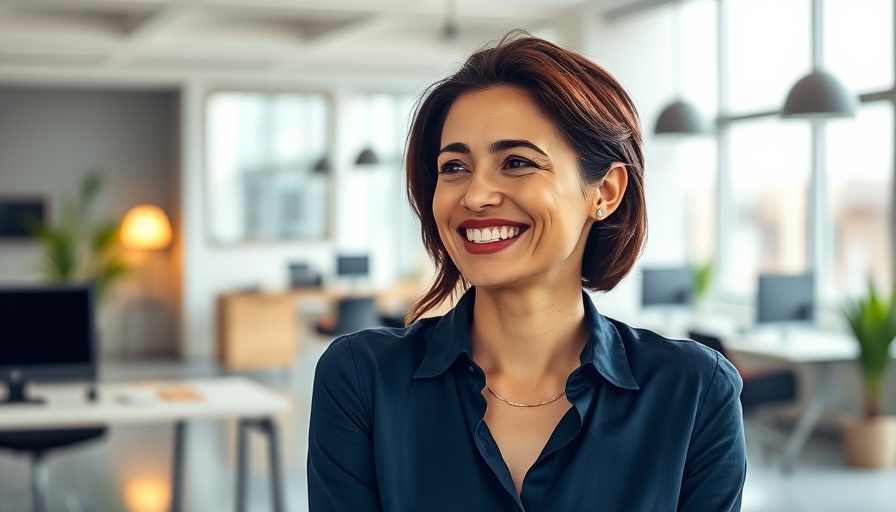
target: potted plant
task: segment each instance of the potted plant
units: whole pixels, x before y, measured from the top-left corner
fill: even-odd
[[[44,249],[44,256],[39,268],[48,281],[57,283],[78,282],[90,282],[94,284],[99,298],[105,299],[112,284],[129,273],[131,269],[118,254],[117,242],[120,222],[109,220],[95,223],[90,216],[93,204],[102,188],[102,174],[95,170],[88,173],[82,181],[78,197],[64,199],[61,219],[56,225],[33,223],[30,229],[39,237]]]
[[[702,263],[693,264],[692,269],[694,277],[694,301],[695,309],[699,312],[703,312],[706,307],[706,301],[710,291],[714,273],[714,266],[711,259]]]
[[[864,391],[864,416],[850,419],[843,421],[843,434],[848,462],[852,465],[862,467],[887,467],[896,462],[896,417],[883,414],[882,407],[883,392],[890,358],[890,346],[896,335],[896,285],[892,286],[889,296],[879,295],[873,284],[869,283],[867,295],[846,304],[842,310],[859,347],[859,359]]]

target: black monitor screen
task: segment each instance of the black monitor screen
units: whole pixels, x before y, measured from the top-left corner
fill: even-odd
[[[757,323],[786,322],[807,322],[812,320],[814,315],[814,280],[812,274],[786,275],[762,274],[759,278],[756,309],[757,309]]]
[[[29,375],[29,368],[56,366],[74,367],[80,365],[92,365],[94,356],[93,331],[93,299],[90,287],[11,288],[0,288],[0,369],[18,369]],[[40,374],[45,377],[53,376]]]
[[[7,199],[0,198],[0,237],[5,238],[26,238],[36,236],[31,232],[32,224],[40,225],[45,221],[45,206],[43,200]]]
[[[337,256],[337,275],[342,276],[364,276],[368,275],[369,269],[369,258],[366,254],[361,256]]]
[[[642,268],[642,306],[677,305],[690,305],[693,301],[695,279],[693,270],[689,267],[675,267],[671,268]]]

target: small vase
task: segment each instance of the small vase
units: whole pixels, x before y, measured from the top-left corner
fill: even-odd
[[[842,435],[848,463],[852,466],[866,468],[884,468],[893,466],[896,461],[896,416],[886,416],[882,415],[871,418],[861,417],[845,418],[842,423]]]

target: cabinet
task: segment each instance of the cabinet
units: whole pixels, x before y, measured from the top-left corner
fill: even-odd
[[[295,297],[288,293],[231,293],[218,296],[217,307],[218,330],[217,337],[218,343],[217,350],[219,362],[229,370],[240,371],[273,368],[291,369],[295,361],[299,339]]]

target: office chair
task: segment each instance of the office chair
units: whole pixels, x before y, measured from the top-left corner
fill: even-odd
[[[377,311],[374,297],[347,297],[339,300],[337,307],[337,315],[336,320],[331,326],[326,322],[317,322],[316,329],[318,333],[330,336],[338,336],[358,331],[364,329],[384,326]]]
[[[728,356],[719,337],[695,331],[688,331],[688,337],[693,340],[715,350],[734,364],[743,381],[743,386],[740,398],[745,420],[759,415],[761,410],[770,405],[791,404],[795,402],[797,397],[797,390],[796,377],[792,370],[746,370],[739,367]],[[771,448],[781,449],[783,444],[782,434],[762,424],[751,421],[748,429],[745,422],[745,428],[751,431],[763,450],[763,454],[767,456]]]
[[[33,512],[49,512],[50,508],[50,499],[57,495],[62,497],[64,493],[51,492],[49,481],[49,473],[45,458],[48,451],[77,445],[102,438],[106,432],[106,426],[86,428],[8,431],[0,431],[0,449],[6,449],[18,453],[23,453],[29,455],[31,466],[31,503]],[[76,503],[74,508],[66,506],[68,510],[82,511],[86,510],[76,497],[71,496],[64,500],[69,503]]]

